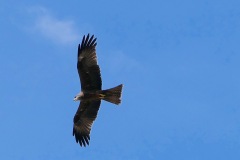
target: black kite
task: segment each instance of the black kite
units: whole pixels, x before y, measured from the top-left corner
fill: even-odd
[[[90,38],[88,33],[87,37],[83,37],[81,45],[79,43],[78,50],[78,60],[77,65],[78,73],[80,78],[81,86],[81,92],[76,96],[74,98],[75,101],[79,100],[81,101],[78,109],[74,117],[73,136],[75,135],[76,142],[80,144],[80,146],[84,146],[89,145],[90,137],[91,126],[92,126],[94,120],[96,119],[101,102],[103,100],[119,105],[121,101],[122,84],[110,89],[102,90],[102,84],[100,70],[99,66],[97,63],[96,48],[95,50],[97,44],[93,34]]]

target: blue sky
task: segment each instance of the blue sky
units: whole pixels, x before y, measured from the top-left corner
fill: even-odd
[[[240,2],[236,0],[201,0],[189,1],[166,0],[160,1],[155,0],[131,1],[92,0],[81,2],[76,0],[60,2],[56,1],[43,1],[35,2],[27,0],[20,1],[2,0],[0,4],[0,52],[1,56],[0,71],[1,78],[0,82],[0,125],[1,129],[0,144],[0,159],[33,159],[37,160],[54,159],[91,159],[108,160],[112,159],[151,160],[159,159],[170,160],[227,160],[238,160],[240,156],[240,77],[239,73],[240,63],[240,12],[239,8]],[[79,105],[72,98],[81,90],[76,68],[77,46],[83,35],[89,33],[94,34],[98,38],[97,53],[103,81],[103,88],[109,88],[124,83],[122,103],[119,107],[103,101],[97,119],[92,127],[90,147],[80,148],[72,135],[73,117]]]

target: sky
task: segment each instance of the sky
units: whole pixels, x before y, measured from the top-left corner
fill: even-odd
[[[77,160],[97,159],[102,160],[122,159],[137,160],[214,160],[240,160],[240,76],[239,72],[240,62],[240,1],[234,0],[144,0],[140,1],[132,0],[127,1],[117,0],[61,1],[0,0],[0,7],[0,96],[0,159],[9,160],[23,160],[27,159],[42,160],[64,160],[68,159]],[[78,107],[79,102],[74,102],[73,98],[81,90],[76,66],[77,58],[77,47],[83,36],[89,33],[97,36],[97,54],[102,76],[103,89],[111,88],[120,84],[124,84],[122,99],[122,104],[118,106],[103,101],[97,118],[92,127],[90,146],[81,148],[72,135],[73,117]]]

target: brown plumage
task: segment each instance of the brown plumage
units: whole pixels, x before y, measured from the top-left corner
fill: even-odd
[[[75,101],[79,100],[81,101],[77,111],[74,117],[73,136],[75,136],[76,142],[80,144],[80,146],[84,146],[89,145],[90,137],[90,133],[92,125],[97,116],[98,112],[101,102],[101,100],[105,100],[112,103],[116,104],[120,104],[121,100],[122,84],[110,89],[102,90],[102,82],[101,78],[100,69],[97,63],[96,48],[97,42],[96,44],[96,39],[93,34],[90,38],[88,33],[87,37],[83,37],[81,45],[79,43],[78,50],[78,60],[77,65],[78,73],[80,78],[81,86],[81,91],[74,99]]]

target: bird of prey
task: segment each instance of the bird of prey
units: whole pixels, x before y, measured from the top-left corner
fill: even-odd
[[[102,90],[102,83],[100,70],[99,66],[97,62],[96,49],[96,39],[93,34],[90,38],[89,34],[85,38],[84,34],[81,44],[78,45],[77,67],[78,73],[80,78],[81,86],[81,92],[74,97],[74,101],[80,100],[80,104],[76,113],[73,120],[74,124],[73,129],[73,136],[75,135],[76,142],[80,144],[80,146],[84,146],[89,145],[90,137],[90,133],[92,125],[97,116],[100,105],[102,100],[110,102],[117,105],[121,103],[121,94],[123,85],[122,84],[112,88],[106,90]]]

